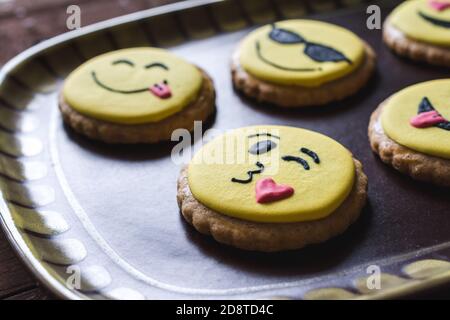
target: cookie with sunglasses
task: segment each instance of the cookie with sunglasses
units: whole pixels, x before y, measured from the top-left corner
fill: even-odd
[[[299,128],[280,126],[256,126],[237,129],[216,138],[202,147],[195,155],[188,166],[182,169],[178,182],[178,203],[184,219],[201,233],[212,236],[216,241],[242,249],[269,252],[298,249],[310,244],[323,242],[343,232],[358,218],[366,200],[367,188],[367,178],[362,169],[361,163],[353,157],[350,151],[334,140],[319,133]]]
[[[212,80],[203,70],[163,49],[151,48],[132,48],[110,52],[87,61],[71,73],[65,81],[60,97],[59,106],[65,122],[76,131],[92,139],[99,140],[109,143],[154,143],[170,139],[173,130],[180,128],[193,129],[195,120],[205,120],[214,112],[215,102],[215,93]]]
[[[298,107],[322,105],[353,95],[367,83],[375,67],[375,55],[371,47],[350,31],[341,27],[324,22],[309,20],[287,20],[264,26],[255,30],[242,40],[235,52],[232,61],[232,77],[235,88],[239,90],[245,95],[262,102],[267,102],[282,107]]]
[[[450,79],[444,79],[425,82],[408,87],[395,94],[382,103],[371,116],[369,127],[369,138],[373,151],[379,155],[382,161],[415,179],[445,186],[450,186]]]
[[[430,64],[450,67],[450,0],[412,0],[404,2],[400,5],[389,15],[384,24],[383,31],[383,38],[385,43],[398,55],[407,57],[413,60],[426,62]]]

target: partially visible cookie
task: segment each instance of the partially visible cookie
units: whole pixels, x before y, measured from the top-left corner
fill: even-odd
[[[403,3],[394,10],[387,18],[384,24],[383,31],[383,37],[384,41],[392,50],[398,54],[412,59],[413,60],[426,62],[430,64],[450,67],[450,2],[446,0],[410,0]]]
[[[450,186],[450,122],[446,119],[450,119],[450,90],[450,79],[426,82],[406,88],[384,101],[374,112],[371,117],[368,132],[370,143],[373,151],[379,155],[382,161],[415,179],[432,183],[443,186]]]
[[[154,143],[170,139],[173,131],[179,128],[193,130],[195,120],[204,121],[213,113],[215,106],[215,92],[212,80],[204,71],[165,50],[154,48],[133,48],[110,52],[99,56],[86,62],[69,75],[60,94],[59,106],[65,122],[76,131],[92,139],[99,140],[109,143]]]
[[[239,45],[234,52],[232,60],[232,79],[235,87],[246,95],[259,101],[266,102],[282,107],[299,107],[323,105],[346,97],[354,94],[366,84],[375,68],[375,54],[370,46],[350,31],[338,26],[322,22],[310,20],[287,20],[259,28],[248,35]]]
[[[258,126],[237,129],[215,139],[204,146],[194,157],[189,165],[182,169],[178,183],[177,199],[183,217],[200,232],[211,236],[218,241],[242,249],[269,252],[298,249],[310,244],[323,242],[343,232],[358,218],[366,200],[367,192],[367,178],[363,172],[361,163],[354,159],[349,151],[337,142],[321,134],[298,128],[275,126]]]

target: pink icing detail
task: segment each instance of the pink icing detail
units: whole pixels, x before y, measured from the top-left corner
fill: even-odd
[[[163,82],[163,83],[153,85],[153,86],[148,89],[156,96],[162,99],[166,99],[171,97],[172,95],[169,85]]]
[[[272,202],[284,199],[290,197],[294,193],[294,189],[292,187],[285,185],[279,185],[271,178],[264,178],[257,181],[256,186],[256,201],[259,203],[265,203]]]
[[[450,2],[446,1],[429,0],[428,3],[429,6],[434,9],[438,11],[443,11],[449,8],[450,8]]]
[[[437,111],[433,110],[433,111],[424,112],[417,115],[412,118],[411,117],[410,124],[413,126],[417,128],[426,128],[442,122],[446,122],[446,119],[441,116]]]

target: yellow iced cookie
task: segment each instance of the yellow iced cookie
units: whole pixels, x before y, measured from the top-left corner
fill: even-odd
[[[244,39],[240,49],[240,64],[247,72],[258,78],[272,83],[286,85],[298,85],[308,87],[316,87],[349,74],[357,68],[364,59],[365,49],[363,42],[352,32],[336,25],[312,20],[287,20],[264,26],[252,32]]]
[[[188,177],[189,187],[195,199],[216,212],[241,219],[259,222],[295,222],[322,219],[335,211],[347,197],[353,187],[355,176],[355,168],[352,155],[347,149],[333,139],[315,132],[299,128],[279,126],[257,126],[237,129],[215,139],[204,146],[193,158],[188,169]]]
[[[450,113],[450,79],[436,80],[417,84],[404,89],[392,96],[384,107],[382,112],[381,119],[383,128],[387,136],[396,142],[411,149],[430,155],[450,159]]]
[[[404,2],[393,11],[390,16],[390,23],[410,38],[423,42],[446,47],[450,47],[450,0],[410,0]]]
[[[121,124],[142,124],[160,121],[180,111],[196,99],[202,85],[202,74],[195,66],[165,50],[154,48],[134,48],[110,52],[99,56],[88,61],[73,71],[66,80],[63,90],[64,99],[73,109],[82,114],[100,120]]]

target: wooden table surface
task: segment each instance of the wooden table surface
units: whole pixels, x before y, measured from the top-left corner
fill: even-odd
[[[0,0],[0,59],[0,66],[11,58],[25,49],[45,39],[67,31],[66,26],[66,9],[68,5],[75,4],[80,5],[82,16],[82,25],[84,26],[95,22],[168,3],[176,2],[178,0],[98,0],[94,1],[86,0]],[[33,276],[18,259],[9,244],[4,234],[0,230],[0,299],[52,299],[56,298],[50,292],[37,283]],[[412,298],[450,299],[450,288],[446,286],[427,293],[416,295]]]

